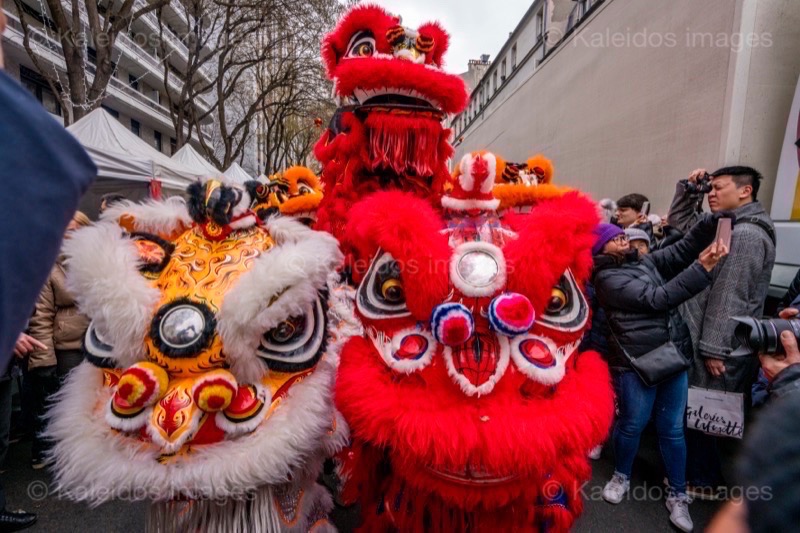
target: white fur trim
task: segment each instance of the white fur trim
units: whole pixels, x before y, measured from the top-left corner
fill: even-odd
[[[279,245],[289,242],[293,244],[322,233],[311,229],[297,220],[293,217],[283,216],[272,216],[264,224],[273,240]]]
[[[465,154],[462,158],[459,167],[460,168],[459,183],[464,191],[472,191],[474,187],[474,179],[472,175],[472,168],[475,156],[471,154]]]
[[[492,296],[505,288],[507,272],[506,264],[502,250],[498,247],[490,243],[482,241],[471,241],[460,244],[456,247],[450,261],[450,276],[451,282],[460,292],[466,296],[475,297],[485,297]],[[477,286],[470,283],[460,277],[458,270],[459,261],[465,254],[477,251],[484,252],[494,257],[497,263],[498,269],[496,277],[488,284],[484,286]]]
[[[67,281],[68,290],[74,295],[81,311],[92,319],[98,329],[113,348],[112,358],[125,368],[143,359],[144,339],[151,322],[154,309],[160,299],[160,292],[137,271],[140,259],[137,249],[131,240],[123,235],[123,231],[115,222],[102,222],[76,231],[64,244],[64,250],[68,258]]]
[[[100,221],[118,222],[120,218],[127,215],[133,218],[134,230],[153,234],[170,234],[182,229],[188,229],[193,222],[188,212],[185,200],[177,195],[162,201],[156,200],[149,200],[137,203],[126,200],[112,205],[100,216]]]
[[[248,228],[256,225],[257,220],[255,215],[248,215],[233,221],[229,225],[233,230]]]
[[[113,428],[121,431],[132,432],[137,431],[149,421],[153,410],[152,406],[145,407],[133,417],[125,418],[121,417],[114,413],[112,408],[113,396],[106,404],[104,419]]]
[[[234,184],[224,181],[223,182],[224,184],[241,192],[241,197],[239,202],[234,207],[232,211],[232,216],[237,217],[241,216],[249,210],[252,203],[252,199],[245,187],[238,183]],[[256,221],[256,217],[252,216],[252,226]],[[250,226],[238,226],[233,229],[247,227]],[[232,228],[233,224],[231,224]]]
[[[565,363],[577,348],[580,343],[580,339],[573,342],[558,346],[549,338],[531,334],[516,336],[511,341],[511,357],[519,371],[531,379],[545,385],[554,385],[560,382],[563,378],[565,374]],[[533,339],[543,342],[547,346],[554,358],[555,364],[548,368],[541,368],[530,362],[523,356],[520,350],[520,345],[524,340]]]
[[[401,373],[408,374],[422,369],[429,365],[432,359],[438,345],[431,333],[418,326],[413,326],[408,328],[402,329],[396,332],[388,340],[384,333],[373,328],[368,329],[367,333],[374,346],[388,366],[394,370]],[[399,349],[402,339],[411,334],[419,334],[426,338],[428,345],[427,349],[419,359],[411,360],[402,360],[394,358],[393,353]]]
[[[355,312],[356,304],[356,289],[340,279],[340,273],[333,271],[328,275],[328,331],[329,335],[325,359],[331,362],[334,366],[338,368],[339,355],[345,343],[352,337],[361,337],[364,333],[363,325],[357,317]]]
[[[480,192],[484,194],[490,194],[494,186],[496,175],[497,162],[495,154],[490,153],[486,153],[482,156],[487,160],[489,172],[488,175],[480,185]]]
[[[125,495],[140,499],[163,500],[179,497],[224,497],[241,495],[242,491],[263,485],[285,483],[291,474],[296,480],[324,458],[324,450],[340,450],[346,442],[346,432],[329,435],[333,414],[332,399],[333,367],[323,360],[310,376],[293,386],[279,406],[253,433],[213,445],[193,446],[191,454],[173,457],[162,463],[158,460],[162,454],[160,447],[117,432],[108,426],[100,413],[114,389],[102,387],[102,371],[85,362],[71,372],[50,409],[47,435],[56,441],[51,453],[55,461],[54,470],[60,492],[75,500],[87,501],[95,505]]]
[[[443,354],[448,374],[467,396],[480,396],[489,394],[504,374],[508,366],[510,358],[509,353],[509,341],[505,336],[497,335],[499,347],[498,360],[495,371],[489,379],[477,387],[473,384],[464,376],[458,372],[455,366],[452,349],[451,347],[444,347]]]
[[[500,200],[495,198],[490,200],[466,199],[460,199],[449,196],[443,196],[441,199],[442,206],[448,209],[455,210],[461,210],[478,209],[490,211],[496,210],[500,204]]]
[[[311,230],[299,223],[287,218],[276,228],[276,237],[281,244],[261,254],[255,261],[250,270],[242,275],[232,289],[226,294],[217,317],[217,330],[222,339],[230,369],[240,383],[258,383],[266,371],[266,366],[256,354],[262,335],[289,317],[300,315],[317,298],[318,292],[326,286],[328,274],[340,264],[343,258],[335,238],[328,234]],[[284,231],[288,225],[298,231],[302,228],[301,239],[297,240],[298,234]]]

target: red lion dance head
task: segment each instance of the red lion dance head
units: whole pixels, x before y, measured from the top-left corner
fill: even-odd
[[[596,353],[579,353],[578,346],[589,320],[589,309],[581,289],[589,276],[596,211],[591,200],[573,191],[542,195],[527,214],[508,210],[501,216],[491,189],[501,162],[489,152],[466,155],[441,201],[443,216],[427,201],[404,191],[381,191],[365,198],[350,209],[342,245],[354,256],[352,276],[356,288],[354,311],[366,334],[345,344],[337,376],[336,403],[352,429],[353,445],[344,459],[345,498],[359,498],[367,530],[434,531],[566,531],[583,508],[579,488],[591,476],[586,452],[604,439],[611,422],[613,403],[607,368]]]
[[[371,191],[389,188],[411,191],[423,198],[438,193],[448,176],[447,159],[453,154],[448,139],[450,131],[442,126],[444,115],[461,112],[467,101],[466,89],[460,77],[446,73],[442,68],[442,58],[448,46],[448,35],[437,23],[426,23],[415,30],[402,26],[399,18],[376,6],[364,5],[351,9],[323,42],[322,53],[328,75],[334,83],[334,93],[339,107],[330,125],[315,147],[315,154],[322,164],[326,194],[319,215],[318,226],[340,237],[346,212],[358,198]]]

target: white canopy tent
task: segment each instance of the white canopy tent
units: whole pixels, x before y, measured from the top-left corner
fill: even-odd
[[[81,209],[92,217],[98,211],[101,195],[111,192],[120,193],[133,201],[148,197],[154,185],[162,189],[165,195],[182,194],[188,185],[205,175],[161,153],[134,134],[103,109],[97,109],[67,128],[85,148],[98,168],[98,179],[81,202]]]
[[[174,154],[171,159],[178,162],[195,171],[203,174],[208,177],[216,177],[223,173],[217,169],[201,155],[189,144],[186,144]]]
[[[253,179],[239,164],[234,162],[228,169],[224,171],[224,176],[233,181],[240,184]]]

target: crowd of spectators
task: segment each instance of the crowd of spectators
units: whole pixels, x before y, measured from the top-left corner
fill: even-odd
[[[623,501],[630,487],[630,476],[641,433],[650,420],[654,421],[668,486],[667,506],[672,524],[683,532],[694,529],[688,507],[693,498],[724,499],[733,485],[780,484],[784,495],[797,491],[773,457],[754,441],[768,447],[770,438],[781,439],[775,428],[789,423],[775,414],[763,415],[776,423],[754,422],[753,391],[764,385],[769,413],[783,412],[787,419],[798,419],[785,413],[800,403],[800,357],[795,336],[786,331],[779,337],[786,354],[756,353],[737,338],[735,317],[762,317],[775,258],[775,227],[757,197],[762,177],[754,168],[733,165],[711,173],[699,168],[679,182],[666,219],[650,213],[650,201],[640,193],[627,194],[615,202],[607,198],[598,205],[604,221],[598,228],[594,251],[594,271],[587,292],[594,320],[582,347],[596,350],[606,358],[612,371],[617,398],[617,417],[611,437],[616,472],[604,488],[603,498],[614,505]],[[685,425],[689,388],[740,397],[745,439],[696,430]],[[799,512],[793,506],[766,505],[762,498],[733,498],[713,524],[717,531],[780,530]],[[657,354],[686,358],[685,368],[676,369],[656,383],[651,383],[640,369]],[[781,303],[781,318],[792,319],[800,314],[800,272]],[[727,243],[715,231],[720,218],[730,218],[733,228]],[[785,446],[777,446],[787,464],[797,463],[796,453]],[[596,448],[589,457],[601,456]],[[702,209],[706,199],[710,214]]]

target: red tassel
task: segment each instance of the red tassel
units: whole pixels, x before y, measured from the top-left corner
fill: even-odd
[[[444,164],[444,160],[439,159],[440,151],[439,142],[442,130],[441,124],[433,118],[397,114],[373,112],[366,119],[369,141],[369,163],[372,170],[389,169],[398,175],[409,174],[425,177],[432,176],[437,167]]]

